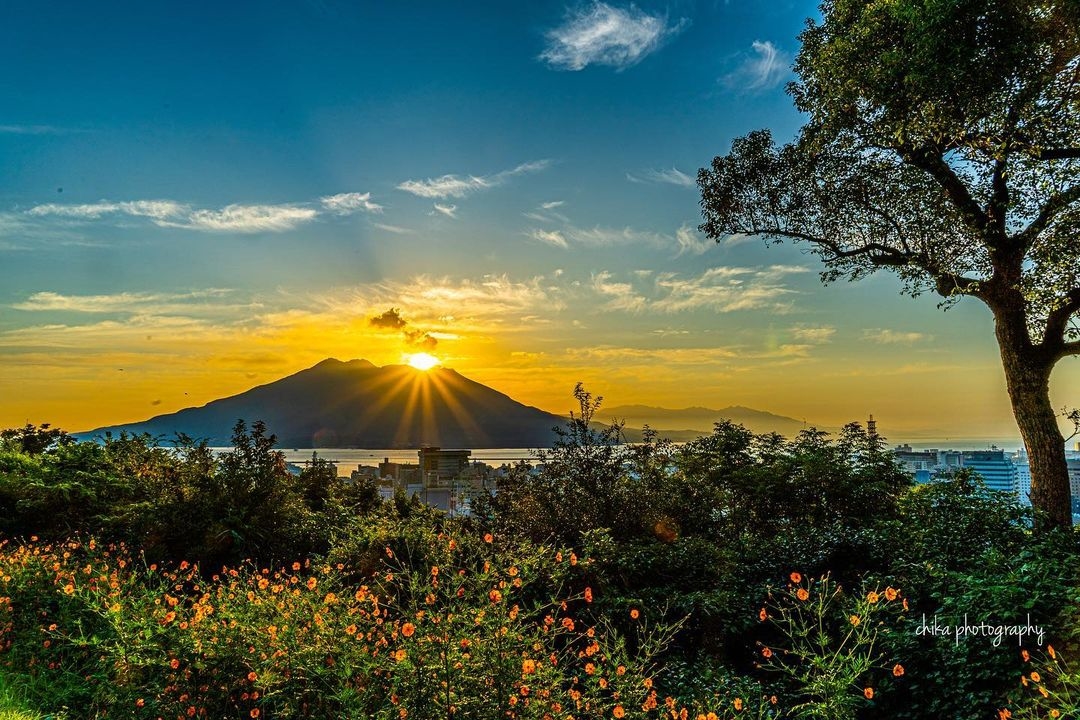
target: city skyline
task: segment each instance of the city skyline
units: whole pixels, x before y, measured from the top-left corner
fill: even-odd
[[[1016,437],[989,313],[970,299],[942,313],[932,297],[905,298],[889,274],[822,287],[819,262],[802,248],[734,236],[714,244],[701,234],[695,174],[740,135],[764,126],[786,141],[803,122],[784,91],[805,18],[818,16],[814,2],[537,3],[522,7],[456,8],[430,2],[422,10],[312,0],[300,3],[166,10],[137,4],[15,3],[2,30],[3,82],[14,102],[0,116],[0,427],[47,422],[72,430],[135,421],[241,392],[333,357],[396,364],[419,352],[521,401],[560,414],[570,409],[578,380],[610,405],[643,404],[667,407],[743,405],[834,427],[875,414],[896,438]],[[1053,377],[1055,405],[1065,407],[1080,385],[1073,363],[1063,363]]]

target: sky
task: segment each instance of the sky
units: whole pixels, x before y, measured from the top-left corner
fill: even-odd
[[[45,422],[74,431],[142,419],[240,392],[334,357],[393,364],[423,350],[459,372],[530,405],[565,414],[577,381],[612,406],[636,403],[667,407],[744,405],[831,427],[875,415],[882,433],[894,439],[1016,436],[988,311],[970,299],[942,313],[933,297],[906,298],[890,275],[821,286],[818,260],[799,245],[770,246],[754,237],[705,238],[695,174],[742,134],[769,127],[779,141],[792,138],[803,121],[784,91],[806,18],[818,15],[815,2],[722,1],[469,3],[306,0],[254,3],[36,2],[7,2],[0,32],[0,341],[0,428]],[[1054,373],[1053,400],[1063,407],[1080,386],[1080,376],[1066,360]]]

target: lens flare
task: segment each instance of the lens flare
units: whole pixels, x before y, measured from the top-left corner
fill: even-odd
[[[422,371],[426,371],[440,364],[439,359],[427,353],[417,353],[409,356],[407,362],[412,367]]]

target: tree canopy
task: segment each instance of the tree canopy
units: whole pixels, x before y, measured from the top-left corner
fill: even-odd
[[[735,140],[729,153],[699,172],[705,233],[716,240],[731,234],[755,234],[772,241],[805,241],[824,263],[822,280],[858,279],[883,267],[896,272],[911,295],[935,291],[947,304],[967,295],[980,299],[991,309],[1013,407],[1031,459],[1034,504],[1048,512],[1053,525],[1071,521],[1063,443],[1048,393],[1049,372],[1058,359],[1080,353],[1080,331],[1075,322],[1080,306],[1080,0],[826,0],[820,22],[808,21],[794,69],[799,78],[787,88],[807,121],[793,142],[778,146],[766,129]]]

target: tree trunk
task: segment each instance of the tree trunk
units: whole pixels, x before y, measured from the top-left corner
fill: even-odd
[[[1051,404],[1049,396],[1049,378],[1054,362],[1041,359],[1036,350],[1014,344],[1017,339],[999,318],[997,324],[997,333],[1008,390],[1015,418],[1027,451],[1032,484],[1030,497],[1033,507],[1044,515],[1036,518],[1037,526],[1043,529],[1054,527],[1072,527],[1071,491],[1063,439],[1057,421],[1057,414]]]

